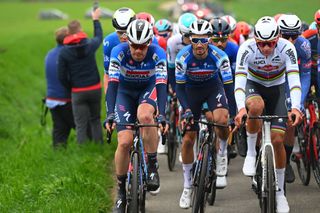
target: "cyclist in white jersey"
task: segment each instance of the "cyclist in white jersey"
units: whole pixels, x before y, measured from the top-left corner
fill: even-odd
[[[271,115],[286,115],[287,111],[285,105],[285,75],[287,75],[288,82],[290,90],[290,96],[292,100],[292,110],[289,114],[289,123],[295,126],[301,121],[300,103],[301,95],[301,89],[297,56],[295,48],[291,42],[279,37],[279,28],[274,18],[266,16],[259,19],[255,26],[254,39],[249,39],[240,46],[237,57],[235,76],[235,96],[238,110],[238,114],[235,119],[236,125],[240,125],[242,117],[246,114],[250,116],[258,116],[263,113]],[[284,141],[284,135],[286,128],[286,121],[282,119],[271,121],[271,138],[275,153],[276,171],[280,190],[276,192],[276,206],[277,212],[289,212],[289,206],[286,198],[284,194],[284,178],[286,162],[286,154],[283,143]],[[261,121],[248,119],[246,128],[247,130],[247,141],[248,149],[243,168],[243,173],[247,176],[251,176],[255,175],[256,145],[257,134],[261,126]],[[296,118],[292,124],[292,113]]]

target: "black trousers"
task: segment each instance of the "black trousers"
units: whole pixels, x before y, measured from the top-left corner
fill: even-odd
[[[71,103],[67,103],[67,104],[50,109],[51,114],[53,123],[52,137],[53,139],[53,146],[62,145],[66,145],[68,137],[72,128],[75,128],[75,125],[73,115],[72,107]]]

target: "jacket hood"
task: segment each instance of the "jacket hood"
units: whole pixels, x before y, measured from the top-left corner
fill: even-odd
[[[76,56],[78,58],[82,58],[89,54],[88,43],[88,39],[87,35],[83,32],[78,32],[80,33],[70,35],[65,37],[64,42],[65,47],[69,50],[68,52],[72,55]]]

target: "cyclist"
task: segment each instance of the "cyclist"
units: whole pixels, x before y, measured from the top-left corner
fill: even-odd
[[[220,18],[224,19],[230,26],[231,30],[229,38],[230,41],[237,43],[234,38],[235,35],[234,34],[236,27],[237,22],[234,17],[233,17],[230,15],[225,15]]]
[[[159,19],[155,24],[155,25],[157,32],[156,37],[160,46],[166,51],[167,46],[167,42],[170,37],[171,37],[172,33],[172,24],[169,20],[165,19]]]
[[[320,77],[317,72],[320,72],[320,58],[319,60],[320,54],[320,10],[317,10],[314,16],[314,20],[316,24],[317,29],[308,29],[301,35],[310,41],[311,47],[311,58],[312,62],[311,71],[311,86],[314,85],[316,92],[317,97],[320,97]]]
[[[105,93],[107,92],[108,82],[108,71],[109,67],[111,50],[116,46],[122,42],[126,42],[127,41],[127,37],[126,32],[128,26],[135,18],[135,13],[132,9],[124,7],[117,9],[113,15],[112,22],[113,27],[115,28],[115,32],[112,33],[106,36],[103,41],[103,45],[104,67],[104,85]]]
[[[302,95],[301,98],[301,111],[304,112],[304,101],[305,103],[310,88],[311,76],[310,71],[311,73],[311,51],[310,42],[306,39],[300,36],[301,34],[301,20],[295,15],[290,15],[284,14],[279,17],[277,22],[280,28],[281,37],[288,40],[293,43],[296,49],[297,53],[299,67],[299,71],[301,86]],[[285,178],[286,178],[286,182],[290,183],[294,182],[295,178],[294,172],[290,164],[290,157],[293,149],[294,141],[294,128],[289,127],[286,133],[286,137],[285,141],[288,143],[285,146],[287,157],[286,173]],[[286,91],[287,98],[290,98],[288,85],[286,86],[287,92]],[[290,111],[290,103],[288,108]]]
[[[144,124],[150,124],[154,123],[154,116],[159,108],[159,115],[156,117],[161,124],[161,128],[165,127],[164,132],[168,129],[165,118],[165,108],[167,95],[166,90],[167,73],[166,72],[166,56],[164,51],[159,46],[151,44],[153,36],[153,30],[151,24],[144,20],[137,19],[130,23],[127,30],[128,42],[119,45],[112,50],[109,71],[109,86],[106,97],[107,103],[107,118],[105,124],[106,129],[110,132],[115,126],[114,120],[121,123],[132,123],[137,120]],[[124,212],[126,200],[126,191],[125,186],[129,162],[129,153],[133,136],[132,131],[129,127],[121,126],[117,126],[118,136],[118,145],[115,154],[115,165],[118,184],[118,198],[114,210],[117,212]],[[145,149],[147,153],[148,168],[147,189],[152,193],[158,193],[160,189],[160,183],[158,171],[157,152],[157,129],[153,128],[143,128],[142,130]]]
[[[212,33],[212,25],[207,21],[201,19],[192,23],[190,27],[190,35],[191,45],[187,46],[179,52],[176,58],[176,88],[177,96],[184,111],[182,125],[183,127],[188,120],[192,124],[187,126],[186,133],[183,138],[182,149],[182,155],[184,179],[184,188],[180,200],[180,208],[189,208],[191,201],[191,171],[194,159],[194,155],[193,148],[199,126],[193,123],[193,119],[198,120],[201,114],[202,104],[207,101],[209,110],[213,112],[214,121],[220,124],[227,124],[229,115],[227,102],[224,90],[223,83],[233,83],[229,60],[226,54],[218,48],[209,44],[210,37]],[[217,154],[217,166],[216,171],[218,176],[226,176],[227,168],[226,142],[229,131],[225,128],[217,128],[217,133],[219,140],[220,148]],[[222,81],[219,76],[219,70],[222,77]]]
[[[251,30],[250,26],[247,22],[241,21],[236,24],[236,28],[234,34],[234,38],[238,45],[241,45],[244,41],[248,40],[249,36],[251,32]]]
[[[296,118],[292,125],[295,126],[301,121],[300,103],[301,95],[298,62],[295,48],[291,42],[279,37],[279,28],[274,18],[266,16],[259,19],[255,26],[254,39],[250,39],[241,45],[238,52],[235,81],[235,95],[238,109],[238,113],[235,119],[236,124],[239,128],[243,116],[248,113],[249,116],[258,116],[262,114],[264,109],[266,114],[286,115],[287,111],[285,105],[285,74],[286,72],[290,91],[290,95],[292,103],[291,111],[289,114],[289,122],[293,113]],[[276,193],[276,206],[277,212],[289,212],[289,206],[286,198],[284,194],[284,178],[286,162],[286,156],[283,144],[286,127],[286,122],[284,119],[272,120],[271,127],[271,138],[275,153],[276,171],[279,189]],[[255,175],[256,150],[256,144],[257,134],[261,126],[261,122],[257,120],[252,120],[248,119],[246,127],[247,133],[247,144],[248,148],[243,167],[243,173],[247,176],[251,176]]]
[[[153,34],[155,35],[157,30],[156,29],[155,24],[155,20],[153,16],[149,13],[145,12],[141,12],[137,14],[136,13],[136,18],[139,19],[145,20],[149,22],[151,25],[153,29]],[[158,41],[154,35],[152,39],[152,44],[159,45]]]

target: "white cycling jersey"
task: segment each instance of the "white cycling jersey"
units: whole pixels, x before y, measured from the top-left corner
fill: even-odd
[[[182,35],[180,34],[176,34],[174,35],[168,39],[167,44],[167,58],[168,66],[174,68],[175,66],[175,62],[176,56],[180,50],[186,46],[187,45],[182,42]]]
[[[247,79],[268,87],[279,85],[285,83],[285,74],[287,74],[290,91],[290,96],[292,99],[292,108],[300,109],[301,89],[299,74],[299,70],[296,49],[292,43],[284,39],[280,38],[278,41],[273,53],[267,57],[263,55],[258,48],[255,39],[249,39],[242,44],[239,49],[236,62],[235,79],[235,96],[238,110],[245,107],[245,90]],[[276,93],[274,97],[277,97]]]

